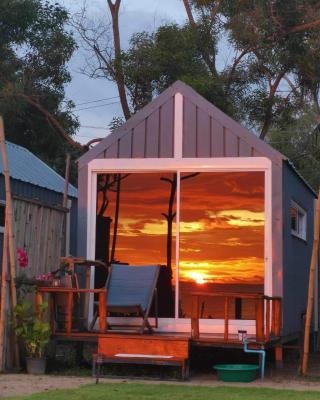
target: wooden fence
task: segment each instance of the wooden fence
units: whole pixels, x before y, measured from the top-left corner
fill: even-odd
[[[14,221],[14,232],[16,248],[22,248],[27,252],[28,258],[28,266],[25,271],[29,277],[35,276],[41,274],[57,269],[59,266],[59,259],[61,255],[64,255],[66,239],[65,219],[67,210],[59,206],[50,206],[37,201],[19,197],[13,197]]]

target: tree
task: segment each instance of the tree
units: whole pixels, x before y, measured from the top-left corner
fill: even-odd
[[[0,65],[0,112],[5,118],[7,139],[26,147],[63,175],[66,151],[70,152],[75,156],[82,152],[82,146],[72,139],[79,125],[77,120],[72,113],[73,103],[65,100],[64,86],[71,78],[66,66],[76,48],[76,43],[71,33],[67,31],[68,13],[63,7],[46,1],[38,0],[1,0],[0,5],[0,50],[1,54]],[[71,181],[75,181],[74,169]]]
[[[296,168],[307,181],[316,191],[319,186],[320,178],[320,121],[318,111],[315,109],[311,110],[307,109],[303,109],[297,117],[287,121],[286,127],[273,127],[270,131],[268,142],[275,148],[287,156],[289,160],[293,162]]]
[[[319,88],[320,76],[319,61],[320,7],[318,1],[311,0],[282,2],[271,0],[244,1],[240,0],[183,0],[190,25],[197,29],[201,26],[211,25],[219,27],[232,46],[236,53],[233,62],[225,68],[221,75],[225,77],[225,94],[231,97],[230,101],[238,107],[238,115],[251,127],[264,139],[274,123],[279,124],[281,118],[285,125],[289,111],[293,115],[306,104],[315,105],[319,111]],[[213,34],[218,38],[217,31],[212,29],[212,33],[207,30],[210,41]]]
[[[117,85],[125,118],[138,110],[177,79],[182,79],[210,101],[229,114],[255,131],[264,140],[267,136],[269,131],[274,125],[285,124],[289,114],[293,116],[303,107],[307,105],[319,107],[320,57],[320,8],[317,1],[313,0],[282,2],[270,0],[243,1],[239,0],[182,0],[189,21],[183,26],[168,24],[161,26],[153,33],[140,32],[133,35],[128,47],[124,52],[120,45],[119,16],[121,0],[108,1],[111,22],[110,26],[102,21],[99,26],[89,25],[84,11],[77,20],[76,26],[88,48],[92,50],[96,58],[95,63],[90,59],[88,72],[93,77],[104,77],[114,81]],[[227,41],[234,53],[234,58],[221,69],[217,68],[217,57],[222,40]]]
[[[320,10],[319,1],[309,0],[283,2],[272,0],[245,1],[241,0],[184,0],[180,3],[185,8],[187,20],[185,25],[165,24],[152,33],[140,32],[133,35],[125,51],[120,46],[119,15],[121,0],[108,1],[111,20],[110,26],[102,20],[99,25],[89,24],[84,11],[76,20],[76,26],[88,49],[92,51],[95,58],[90,58],[85,68],[86,73],[95,78],[104,77],[115,82],[120,93],[125,94],[130,116],[153,99],[152,98],[178,79],[185,81],[206,98],[228,114],[251,129],[264,140],[276,132],[285,132],[287,127],[298,122],[308,108],[313,110],[314,126],[320,113],[319,98],[320,72]],[[228,44],[233,54],[223,67],[218,68],[217,58],[222,42]],[[122,100],[123,115],[128,116]],[[119,126],[119,120],[115,120],[112,126]]]

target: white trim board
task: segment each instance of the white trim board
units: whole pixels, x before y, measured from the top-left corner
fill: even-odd
[[[165,171],[177,172],[178,176],[182,172],[230,172],[253,171],[263,171],[265,174],[265,240],[265,269],[265,280],[264,285],[265,295],[273,296],[272,267],[272,188],[271,161],[264,157],[225,157],[223,158],[183,158],[129,159],[95,159],[88,163],[88,187],[87,198],[88,202],[87,217],[87,259],[94,259],[95,255],[95,244],[97,185],[97,175],[100,173],[120,173],[124,172],[141,173]],[[93,316],[93,296],[90,294],[89,307],[89,321],[91,321]],[[180,329],[185,324],[178,323],[178,312],[176,304],[175,315],[175,329]],[[90,287],[93,288],[94,284],[94,268],[92,267],[91,272]],[[176,250],[176,267],[178,272],[179,264],[179,256]],[[241,321],[241,326],[251,326],[251,322]],[[206,331],[210,328],[210,322],[206,322],[203,326]],[[210,320],[212,326],[217,324],[213,320]],[[177,215],[177,228],[179,221],[179,215]],[[180,207],[177,203],[177,211]]]

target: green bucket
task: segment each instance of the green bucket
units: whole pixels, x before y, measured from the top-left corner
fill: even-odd
[[[257,376],[257,371],[259,370],[259,366],[255,364],[220,364],[213,367],[218,373],[218,379],[225,382],[250,382],[255,380]]]

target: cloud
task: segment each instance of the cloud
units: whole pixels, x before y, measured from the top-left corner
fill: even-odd
[[[264,212],[258,212],[246,210],[241,210],[226,210],[217,212],[213,212],[209,211],[206,212],[211,219],[218,220],[221,218],[228,222],[226,223],[233,226],[245,227],[248,226],[264,226]]]

